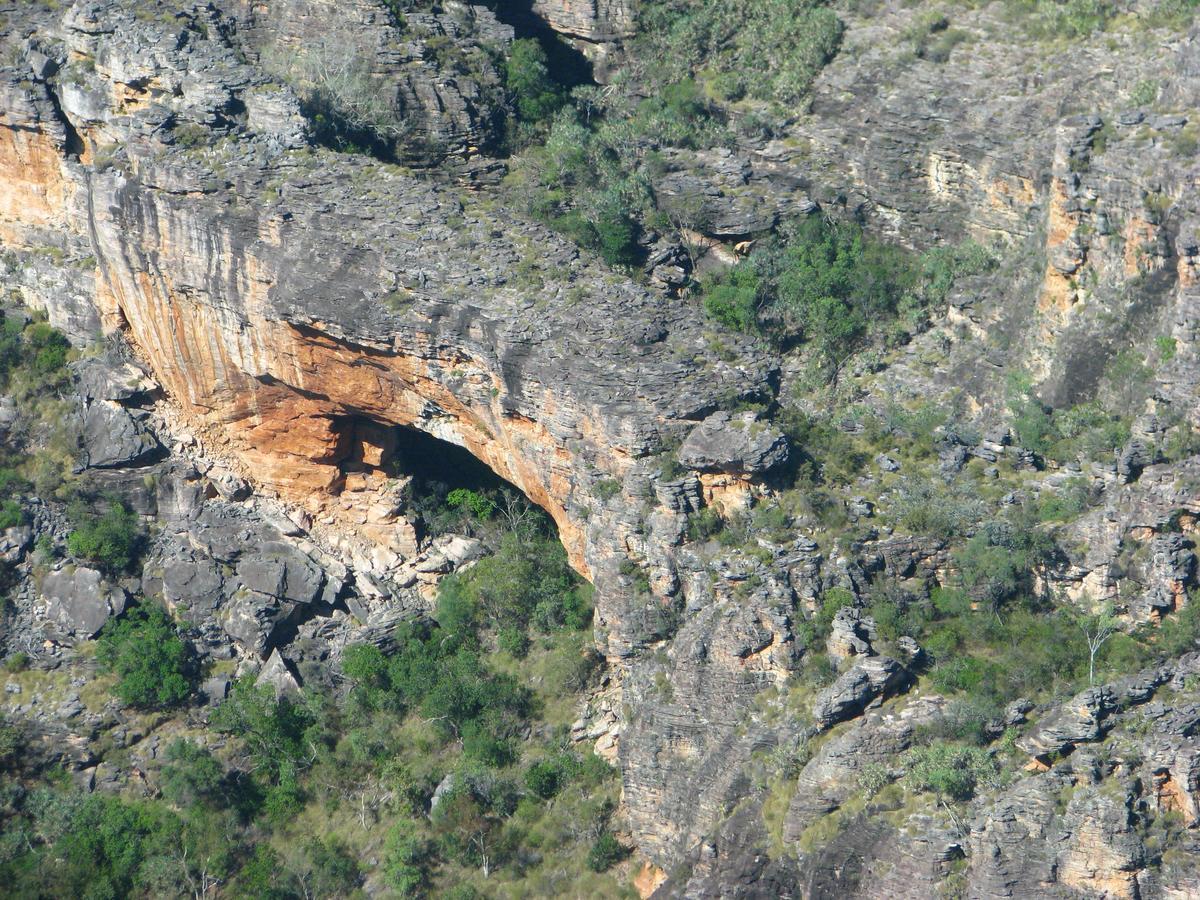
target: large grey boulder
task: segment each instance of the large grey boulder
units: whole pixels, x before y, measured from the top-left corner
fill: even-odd
[[[82,413],[81,443],[81,463],[86,468],[114,468],[133,465],[149,460],[160,450],[161,445],[157,439],[142,422],[121,405],[108,401],[97,401],[90,404]]]
[[[1053,754],[1060,754],[1080,743],[1092,742],[1100,738],[1108,726],[1106,719],[1119,708],[1118,699],[1111,686],[1098,686],[1084,690],[1049,716],[1038,729],[1017,741],[1017,747],[1035,757],[1047,757]]]
[[[46,605],[45,618],[67,635],[83,639],[95,637],[111,617],[118,615],[124,610],[127,598],[123,589],[107,582],[99,571],[90,568],[67,566],[51,572],[44,579],[42,591]]]
[[[872,643],[876,636],[876,624],[870,616],[866,616],[856,607],[845,606],[839,609],[832,620],[830,634],[826,643],[826,650],[832,658],[837,661],[853,656],[870,657],[873,653]]]
[[[311,603],[318,598],[325,581],[324,572],[310,558],[294,547],[281,542],[267,542],[252,550],[237,563],[237,577],[248,590],[299,603]]]
[[[693,429],[683,443],[678,454],[678,460],[685,467],[701,471],[714,471],[747,475],[761,473],[784,463],[788,458],[788,444],[786,438],[776,427],[759,421],[753,413],[736,414],[720,411],[711,415]]]
[[[196,624],[212,615],[222,602],[224,581],[220,567],[214,560],[189,551],[165,561],[161,586],[163,598],[177,615]]]
[[[70,368],[75,377],[79,395],[88,400],[103,400],[126,402],[147,395],[156,389],[156,384],[137,366],[109,355],[87,357],[71,363]]]
[[[33,544],[33,529],[27,525],[19,525],[0,532],[0,561],[11,564],[19,563],[24,557],[26,552]]]
[[[884,655],[865,659],[843,674],[829,687],[818,694],[813,703],[813,715],[820,729],[826,729],[837,723],[853,717],[865,709],[873,702],[907,683],[910,678],[909,672],[896,660]]]
[[[268,660],[260,672],[255,682],[256,686],[268,685],[273,688],[277,699],[287,695],[292,695],[298,693],[300,688],[299,683],[289,664],[276,648],[272,652]]]

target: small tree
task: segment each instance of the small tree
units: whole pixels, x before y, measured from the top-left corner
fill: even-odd
[[[536,39],[522,38],[513,42],[506,66],[506,85],[513,95],[517,114],[521,121],[529,123],[540,123],[548,120],[563,106],[565,98],[561,87],[550,74],[548,56]]]
[[[383,856],[383,870],[388,883],[406,897],[420,895],[429,883],[428,868],[432,852],[429,842],[418,834],[415,825],[409,821],[401,820],[392,827],[385,840]]]
[[[1103,646],[1119,629],[1118,621],[1106,604],[1100,611],[1092,615],[1081,617],[1078,621],[1078,625],[1084,637],[1089,652],[1089,686],[1094,685],[1095,679],[1095,664],[1097,655]]]

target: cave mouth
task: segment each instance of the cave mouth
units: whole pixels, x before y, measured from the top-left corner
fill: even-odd
[[[592,63],[582,51],[565,36],[555,31],[550,25],[534,8],[534,0],[485,0],[484,5],[490,8],[500,22],[513,27],[516,39],[531,38],[538,41],[546,53],[550,75],[567,90],[580,86],[596,85]]]
[[[517,486],[499,475],[465,448],[410,426],[385,424],[360,416],[345,416],[335,420],[334,428],[339,436],[337,454],[343,490],[351,490],[379,479],[411,478],[408,489],[408,514],[424,538],[452,532],[486,535],[485,520],[493,517],[519,521],[541,533],[559,540],[557,529],[551,517]],[[469,505],[451,503],[455,491],[469,491],[485,509],[491,504],[492,515],[473,515]]]

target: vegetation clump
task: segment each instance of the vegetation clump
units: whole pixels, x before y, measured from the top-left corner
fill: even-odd
[[[118,499],[108,497],[103,503],[103,511],[97,512],[79,500],[71,506],[69,514],[76,524],[67,541],[70,552],[77,557],[96,564],[111,575],[121,574],[131,569],[141,552],[145,538],[139,518]]]
[[[832,377],[850,356],[874,338],[886,344],[903,340],[922,325],[929,311],[944,301],[956,278],[985,271],[993,262],[988,252],[974,244],[933,250],[919,258],[894,245],[869,238],[857,224],[837,222],[815,213],[785,224],[777,234],[761,244],[746,261],[703,285],[703,307],[711,318],[735,330],[763,333],[784,349],[801,344],[808,345],[819,367]]]
[[[185,701],[190,694],[194,675],[190,649],[181,637],[167,613],[154,605],[142,605],[133,608],[105,625],[98,642],[97,659],[103,668],[116,674],[118,679],[114,691],[127,705],[148,708],[163,708],[177,706]]]

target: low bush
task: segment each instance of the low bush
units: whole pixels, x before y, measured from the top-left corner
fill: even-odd
[[[125,703],[135,707],[158,708],[177,706],[186,700],[191,691],[195,673],[191,650],[180,636],[173,622],[165,611],[155,606],[145,605],[131,608],[122,616],[106,624],[98,640],[97,659],[102,667],[119,676],[114,691]]]
[[[375,646],[365,645],[348,648],[342,665],[347,676],[354,682],[360,708],[367,710],[378,708],[417,711],[432,723],[443,740],[461,739],[466,755],[492,765],[503,765],[513,758],[512,738],[533,710],[531,694],[510,677],[491,672],[481,659],[478,646],[468,634],[450,632],[426,622],[402,625],[397,633],[398,651],[388,659]]]
[[[707,316],[735,330],[763,333],[784,348],[799,344],[807,345],[825,374],[834,375],[844,361],[871,339],[894,343],[924,325],[928,310],[942,304],[956,279],[985,270],[993,264],[992,255],[976,244],[937,248],[918,258],[896,245],[869,238],[856,223],[834,221],[815,213],[783,224],[777,235],[760,242],[748,259],[703,285],[702,300]]]
[[[792,105],[805,98],[816,75],[838,50],[844,27],[835,13],[821,0],[699,0],[690,4],[671,0],[649,0],[640,6],[638,28],[643,58],[649,60],[656,81],[667,84],[698,76],[708,80],[714,92],[730,101],[745,96]]]
[[[588,868],[595,872],[603,872],[625,859],[631,852],[630,848],[622,845],[612,833],[606,831],[595,840],[588,852],[587,861]]]
[[[68,537],[68,548],[73,555],[98,565],[110,575],[117,575],[130,570],[140,554],[144,541],[144,535],[139,518],[121,502],[113,497],[104,501],[104,510],[98,513],[80,502],[76,502],[68,509],[68,515],[75,522],[76,528]]]
[[[937,742],[926,746],[912,748],[905,754],[904,761],[906,772],[904,779],[912,789],[932,793],[944,800],[965,801],[973,796],[978,786],[994,777],[997,771],[997,766],[991,755],[984,749],[950,743]]]

